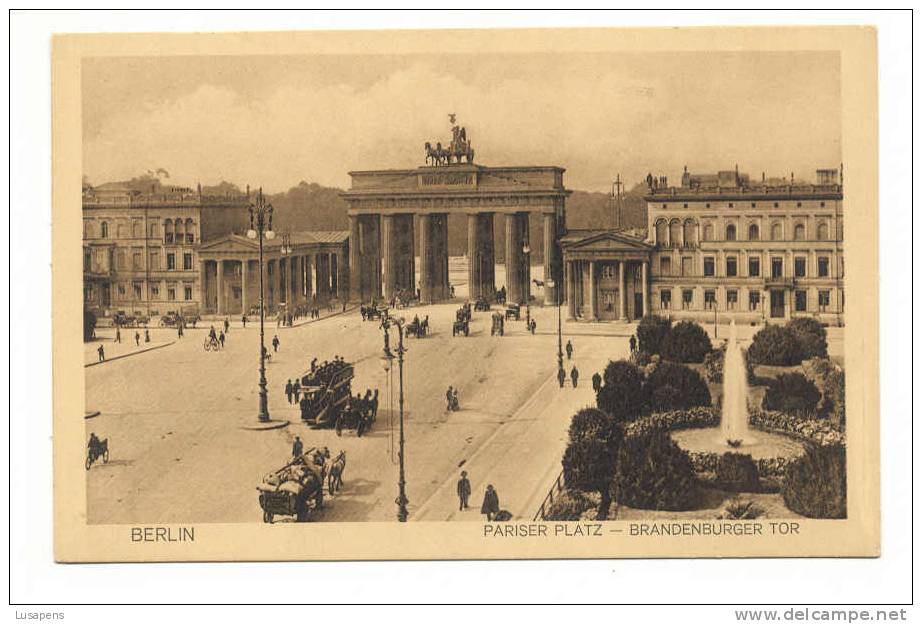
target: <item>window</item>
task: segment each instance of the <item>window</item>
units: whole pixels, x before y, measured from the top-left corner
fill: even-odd
[[[682,292],[682,307],[685,311],[691,309],[692,305],[693,297],[693,291],[690,289],[684,289]]]
[[[150,251],[149,260],[149,266],[150,270],[160,270],[160,251]]]
[[[183,220],[176,218],[174,225],[175,241],[178,245],[182,243],[184,239],[184,233]]]
[[[108,223],[104,221],[103,221],[100,226],[101,230],[101,238],[108,238],[109,233],[108,230]]]
[[[682,276],[693,276],[693,261],[692,257],[683,257],[681,261],[681,272]]]
[[[738,290],[727,290],[726,294],[727,306],[727,310],[733,310],[737,308],[738,300]]]
[[[817,240],[828,240],[828,229],[829,231],[828,225],[825,221],[821,221],[817,226]]]
[[[748,261],[748,268],[749,270],[748,275],[751,277],[758,277],[760,274],[760,261],[759,257],[750,257]]]
[[[123,238],[127,237],[127,224],[123,221],[119,221],[117,225],[117,238]]]
[[[795,257],[794,262],[794,269],[795,277],[801,278],[806,277],[806,257]]]
[[[133,286],[134,296],[135,300],[139,300],[139,302],[142,298],[142,287],[140,283],[135,283]]]
[[[192,287],[188,285],[184,286],[184,299],[189,302],[192,298]]]
[[[192,270],[192,253],[183,253],[183,270]]]
[[[771,240],[777,241],[782,239],[782,224],[775,222],[777,223],[772,224],[771,229]]]
[[[159,292],[159,285],[157,284],[151,284],[150,287],[151,299],[155,299],[159,298],[160,293]]]
[[[818,293],[818,303],[820,311],[825,311],[829,305],[830,301],[830,290],[819,290]]]
[[[817,277],[829,277],[829,257],[817,257]]]
[[[682,225],[679,220],[675,220],[670,223],[670,245],[673,247],[677,247],[681,245],[682,239]]]
[[[748,239],[751,241],[759,240],[759,229],[758,225],[753,223],[749,225],[748,232]]]
[[[176,297],[176,291],[174,286],[168,286],[167,291],[167,299],[170,301],[175,301]]]
[[[794,240],[800,241],[805,239],[805,226],[801,223],[799,223],[794,226]]]
[[[795,311],[800,312],[805,312],[807,309],[807,303],[806,291],[802,290],[796,290],[795,293]]]
[[[683,242],[685,247],[692,247],[696,243],[695,228],[695,222],[690,219],[685,221],[683,235],[684,235]]]
[[[672,272],[671,269],[671,258],[667,256],[660,257],[660,274],[664,276],[670,276]]]
[[[661,290],[660,295],[661,309],[666,310],[670,309],[671,299],[671,290]]]
[[[194,244],[195,237],[194,232],[194,223],[191,218],[186,220],[185,224],[185,228],[186,244]]]
[[[736,241],[736,227],[733,223],[726,226],[726,241]]]
[[[714,309],[716,306],[716,295],[714,290],[704,290],[704,305],[705,309]]]
[[[128,264],[127,250],[123,248],[119,248],[116,252],[116,265],[117,269],[122,270],[127,270]]]
[[[93,303],[93,289],[92,285],[84,285],[84,301],[87,303]]]
[[[149,227],[150,229],[149,234],[149,238],[155,239],[159,237],[158,229],[158,223],[155,221],[150,223]]]
[[[167,263],[166,270],[175,270],[175,253],[168,253],[166,256]]]
[[[92,265],[92,253],[90,249],[84,249],[83,260],[83,268],[84,272],[90,272]]]
[[[169,244],[173,244],[173,222],[168,219],[164,221],[164,225],[163,229],[164,233],[164,239],[165,243]]]
[[[667,240],[668,235],[667,228],[667,224],[665,220],[658,220],[655,226],[656,238],[655,243],[659,245],[666,245],[668,241]]]
[[[117,288],[117,291],[120,298],[124,298],[126,293],[126,289],[124,284],[119,284]]]
[[[703,229],[703,233],[702,237],[704,241],[709,241],[713,240],[713,228],[711,224],[706,224]]]
[[[760,303],[760,293],[757,291],[749,291],[749,310],[754,311],[758,310]]]
[[[713,257],[705,257],[703,260],[703,272],[705,277],[713,277],[715,274],[715,262]]]
[[[726,277],[733,277],[737,276],[737,258],[734,256],[728,256],[726,259]]]
[[[143,270],[143,261],[142,252],[139,250],[133,250],[132,255],[132,269],[136,271]]]
[[[143,234],[143,225],[140,219],[136,219],[132,221],[132,238],[142,238]]]
[[[783,258],[773,257],[771,260],[771,278],[779,278],[783,277]]]

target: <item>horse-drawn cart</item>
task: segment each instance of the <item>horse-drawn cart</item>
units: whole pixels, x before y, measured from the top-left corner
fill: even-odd
[[[351,399],[351,382],[354,377],[354,369],[352,365],[344,362],[332,362],[325,367],[305,373],[300,380],[303,394],[300,404],[302,420],[315,427],[327,427],[335,425],[341,412]]]
[[[263,513],[263,522],[272,523],[275,516],[285,515],[294,517],[295,521],[304,521],[308,519],[311,512],[320,511],[323,507],[324,473],[323,465],[314,462],[315,448],[297,457],[284,467],[265,476],[262,482],[256,488],[259,492],[259,503]]]
[[[421,338],[427,335],[429,327],[428,316],[427,316],[422,320],[415,316],[412,322],[406,324],[405,331],[407,336],[413,336],[417,338]]]

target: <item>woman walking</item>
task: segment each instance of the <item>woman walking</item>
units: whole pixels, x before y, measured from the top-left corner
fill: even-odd
[[[481,509],[481,513],[487,515],[487,521],[493,521],[499,511],[499,505],[498,496],[496,491],[491,484],[487,485]]]

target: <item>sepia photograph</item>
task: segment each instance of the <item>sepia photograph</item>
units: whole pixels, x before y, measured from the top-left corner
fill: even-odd
[[[876,428],[876,364],[874,348],[851,353],[863,328],[855,311],[877,274],[864,249],[845,241],[850,228],[876,227],[876,204],[866,204],[874,155],[844,149],[848,97],[844,48],[873,43],[873,32],[827,30],[839,46],[800,47],[777,28],[776,46],[687,46],[677,36],[658,45],[573,46],[586,31],[559,31],[543,50],[502,50],[497,31],[460,35],[457,48],[425,47],[425,30],[390,45],[374,34],[292,35],[303,51],[270,32],[228,54],[235,35],[162,36],[163,52],[151,52],[152,35],[57,37],[58,72],[76,67],[63,90],[78,96],[55,173],[69,180],[55,191],[71,227],[57,231],[72,261],[82,249],[82,271],[68,265],[67,287],[82,289],[82,306],[68,300],[74,346],[82,345],[82,360],[67,375],[81,390],[55,406],[70,432],[55,439],[56,453],[67,444],[67,504],[88,530],[117,531],[122,542],[176,545],[165,558],[189,558],[213,525],[287,541],[404,523],[444,532],[425,557],[509,556],[517,539],[552,542],[568,556],[616,556],[627,553],[611,540],[667,540],[657,555],[682,556],[684,540],[705,540],[722,555],[876,553],[876,451],[854,455],[853,439],[872,445]],[[448,546],[453,523],[486,551]],[[367,558],[419,554],[392,540]],[[327,543],[328,551],[287,556],[365,558]],[[820,526],[862,535],[845,545]],[[594,40],[610,42],[616,31],[596,30]],[[220,559],[240,552],[208,550]]]

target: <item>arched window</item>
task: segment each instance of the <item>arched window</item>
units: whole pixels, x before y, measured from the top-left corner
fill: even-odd
[[[655,231],[656,229],[656,238],[655,243],[659,245],[667,245],[667,224],[665,220],[660,220],[656,222]]]
[[[728,224],[726,227],[726,239],[724,240],[731,241],[735,241],[737,232],[736,231],[736,226],[733,224]]]
[[[805,239],[805,226],[801,223],[797,223],[794,227],[794,240],[800,241]]]
[[[828,231],[828,225],[825,221],[821,221],[817,227],[817,240],[827,240],[829,232]]]
[[[702,237],[704,241],[713,241],[713,226],[710,224],[706,224],[703,229],[703,237]]]
[[[759,240],[759,226],[754,223],[749,225],[748,232],[748,239],[751,241]]]
[[[171,219],[166,219],[163,224],[164,236],[164,243],[174,243],[173,238],[174,232],[173,223]]]
[[[771,240],[777,241],[782,239],[782,225],[777,222],[772,224],[771,229]]]
[[[670,242],[671,246],[676,247],[682,244],[682,227],[680,222],[677,218],[670,223]]]
[[[695,245],[696,241],[696,231],[695,233],[696,225],[693,219],[687,219],[684,224],[684,242],[685,246],[691,246]]]
[[[187,218],[185,222],[185,226],[186,244],[194,244],[195,240],[195,228],[193,220],[191,218]]]
[[[108,223],[104,221],[102,222],[101,223],[101,238],[108,238],[109,234],[108,227]]]
[[[180,243],[184,242],[184,232],[183,223],[182,219],[177,218],[174,225],[175,229],[175,242],[179,244]]]

